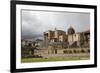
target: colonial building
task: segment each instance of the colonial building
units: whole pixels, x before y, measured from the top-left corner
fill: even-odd
[[[44,32],[44,38],[45,46],[47,47],[51,45],[51,44],[55,44],[59,43],[58,47],[61,43],[64,47],[65,44],[67,46],[64,48],[68,48],[72,47],[70,48],[75,47],[73,48],[78,47],[89,47],[90,39],[89,41],[90,37],[90,31],[89,30],[82,32],[75,33],[75,30],[71,27],[70,27],[67,32],[60,30],[55,29],[55,31],[52,31],[50,30],[46,32]]]

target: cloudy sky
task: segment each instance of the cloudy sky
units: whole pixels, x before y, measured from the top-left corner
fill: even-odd
[[[32,38],[41,37],[43,36],[43,32],[50,30],[54,30],[55,28],[59,30],[63,30],[67,32],[67,29],[71,26],[76,30],[74,31],[79,32],[87,30],[90,28],[90,14],[88,13],[84,13],[68,12],[60,12],[44,11],[36,11],[22,10],[21,16],[22,18],[22,25],[21,23],[22,27],[21,26],[22,30],[22,38]]]

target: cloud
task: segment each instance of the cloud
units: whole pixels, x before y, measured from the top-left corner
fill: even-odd
[[[41,37],[43,36],[43,32],[50,30],[54,30],[55,27],[60,30],[63,30],[67,32],[67,29],[71,26],[77,31],[75,32],[79,32],[84,31],[90,28],[90,14],[88,13],[80,13],[64,12],[54,12],[34,11],[22,10],[22,25],[21,23],[22,27],[22,37],[28,37],[26,38],[31,37],[32,39],[32,37],[36,38],[34,37],[38,37],[42,36]]]

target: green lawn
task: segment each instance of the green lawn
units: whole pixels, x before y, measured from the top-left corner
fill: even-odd
[[[63,57],[57,57],[59,58],[53,57],[55,58],[23,58],[22,57],[21,62],[24,63],[37,62],[46,62],[59,61],[69,61],[82,60],[86,60],[90,58],[88,57],[65,57],[61,58]]]

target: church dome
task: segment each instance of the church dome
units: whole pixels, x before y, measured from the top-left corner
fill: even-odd
[[[69,34],[74,34],[75,32],[74,28],[72,27],[70,27],[67,32]]]

